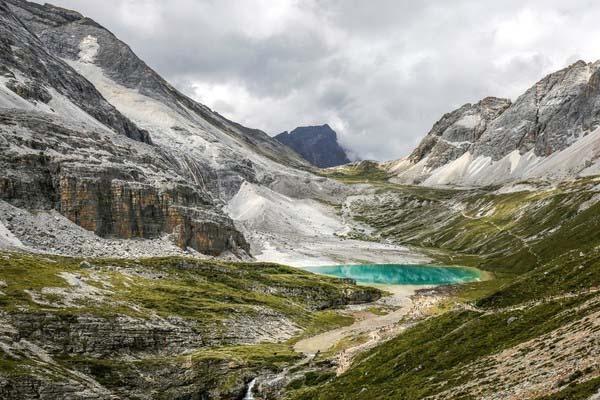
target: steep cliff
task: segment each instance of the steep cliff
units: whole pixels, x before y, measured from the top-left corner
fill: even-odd
[[[276,136],[275,139],[289,147],[295,151],[311,164],[321,168],[328,168],[346,164],[350,162],[343,148],[338,144],[336,132],[326,124],[321,126],[315,126],[299,127],[290,132],[284,132]]]
[[[0,164],[4,172],[0,179],[0,198],[16,206],[28,209],[43,210],[56,209],[68,218],[82,227],[104,237],[136,238],[155,238],[165,233],[173,233],[175,241],[182,248],[189,247],[206,254],[217,255],[226,250],[248,251],[244,237],[235,229],[231,220],[220,212],[211,196],[199,186],[190,183],[193,177],[174,159],[157,147],[146,144],[132,146],[130,140],[101,129],[95,129],[45,113],[16,110],[1,110],[0,117],[2,138],[0,142]]]

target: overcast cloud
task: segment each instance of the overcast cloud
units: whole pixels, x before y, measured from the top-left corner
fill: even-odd
[[[74,9],[96,20],[129,44],[138,55],[184,93],[238,122],[274,134],[303,125],[329,123],[338,133],[343,145],[362,159],[395,159],[408,154],[441,115],[465,103],[474,102],[488,95],[514,98],[546,74],[580,59],[594,61],[600,58],[600,6],[596,1],[516,0],[491,1],[469,0],[408,1],[404,0],[120,0],[53,0],[53,4]]]

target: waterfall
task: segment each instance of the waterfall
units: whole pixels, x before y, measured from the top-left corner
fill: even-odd
[[[254,387],[256,383],[256,378],[254,378],[248,385],[245,397],[244,396],[243,400],[254,400],[254,397],[252,392]]]

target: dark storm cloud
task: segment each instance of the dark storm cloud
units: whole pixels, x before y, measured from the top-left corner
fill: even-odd
[[[545,74],[582,58],[590,62],[600,58],[600,7],[591,1],[532,0],[495,2],[468,0],[445,1],[357,0],[169,0],[107,0],[101,1],[55,0],[56,4],[79,11],[103,24],[131,46],[149,64],[187,94],[241,123],[275,133],[300,125],[329,123],[339,132],[343,144],[362,158],[393,159],[407,154],[442,114],[467,102],[474,102],[488,95],[514,98]]]

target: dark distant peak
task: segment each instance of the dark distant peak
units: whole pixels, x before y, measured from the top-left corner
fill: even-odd
[[[291,148],[312,164],[322,168],[326,168],[345,164],[350,162],[345,152],[338,142],[336,132],[327,124],[321,125],[298,127],[290,132],[286,131],[275,136],[275,139]]]
[[[320,125],[308,126],[298,127],[293,130],[292,133],[293,134],[296,132],[301,132],[322,133],[327,134],[325,133],[330,133],[336,136],[336,132],[327,124],[323,124],[325,125]]]

